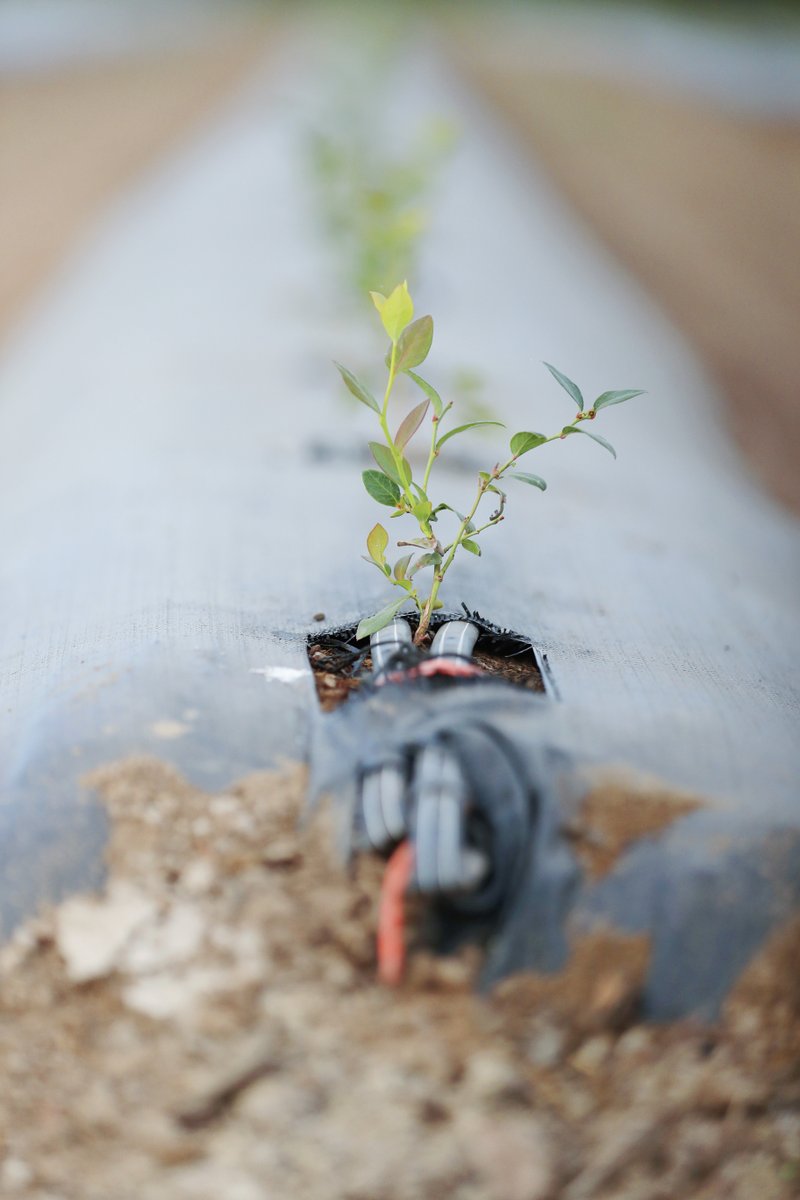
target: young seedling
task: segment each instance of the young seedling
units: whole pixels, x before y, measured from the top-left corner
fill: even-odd
[[[310,157],[322,220],[360,300],[370,288],[382,288],[413,269],[418,246],[428,224],[427,208],[438,178],[457,137],[453,126],[443,119],[431,118],[422,124],[413,143],[404,155],[389,155],[371,117],[371,110],[361,105],[360,101],[354,111],[347,109],[327,132],[319,131],[310,136]]]
[[[396,541],[403,554],[392,564],[387,559],[390,539],[387,530],[378,522],[367,536],[368,562],[376,567],[389,584],[403,593],[374,615],[360,621],[356,637],[363,638],[387,625],[407,602],[412,602],[420,615],[414,643],[424,643],[433,612],[442,607],[438,591],[459,550],[481,556],[480,537],[504,519],[507,497],[500,484],[509,478],[545,491],[547,485],[540,476],[518,469],[519,460],[535,449],[575,434],[585,434],[617,458],[613,446],[602,437],[584,427],[604,409],[643,394],[642,390],[605,391],[588,408],[578,385],[550,364],[544,364],[578,409],[571,422],[552,435],[526,431],[515,432],[509,442],[510,458],[478,472],[474,499],[465,514],[448,502],[431,498],[433,469],[447,443],[469,430],[480,426],[502,426],[502,422],[491,420],[470,421],[442,432],[443,423],[454,405],[444,402],[435,389],[414,370],[426,360],[433,341],[433,320],[429,314],[414,320],[414,304],[405,281],[385,296],[374,291],[370,293],[391,344],[386,359],[388,374],[382,401],[378,401],[369,389],[347,368],[336,364],[349,391],[376,415],[382,438],[368,444],[377,467],[362,472],[366,491],[377,503],[392,509],[391,517],[410,516],[417,524],[417,536]],[[424,395],[391,433],[389,407],[397,379],[405,374]],[[415,479],[405,451],[429,417],[428,453],[421,479]],[[450,514],[456,532],[442,537],[438,528],[441,514]],[[488,492],[495,498],[492,511],[479,517],[478,512]]]

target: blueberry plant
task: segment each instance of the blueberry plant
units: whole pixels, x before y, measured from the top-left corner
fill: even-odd
[[[429,355],[433,339],[433,318],[427,315],[414,319],[414,305],[405,281],[394,288],[388,296],[372,291],[370,295],[391,343],[386,357],[387,379],[381,401],[345,366],[336,364],[349,391],[376,415],[381,437],[368,445],[376,466],[363,472],[365,490],[379,504],[392,510],[391,518],[410,517],[416,523],[415,536],[397,540],[401,555],[392,563],[387,558],[391,538],[382,524],[376,522],[366,538],[367,560],[400,595],[374,615],[361,620],[356,635],[363,638],[387,625],[409,601],[420,614],[414,642],[424,643],[433,612],[442,607],[438,592],[458,552],[481,556],[480,538],[505,518],[507,496],[501,485],[510,479],[544,491],[547,485],[540,476],[518,468],[521,459],[540,446],[578,434],[586,435],[616,457],[612,444],[586,426],[604,409],[643,394],[640,390],[603,391],[588,407],[577,384],[551,365],[544,364],[577,407],[572,421],[550,436],[532,431],[516,431],[509,440],[509,457],[477,473],[475,496],[465,513],[434,494],[435,466],[447,444],[456,437],[479,426],[503,426],[496,420],[471,421],[444,429],[453,402],[445,403],[434,387],[415,371]],[[396,384],[400,376],[406,375],[423,395],[392,432],[388,410]],[[422,432],[427,420],[427,454],[422,472],[416,479],[406,453],[411,441]],[[491,502],[491,512],[478,513],[487,497]],[[450,531],[445,535],[439,529],[447,524]]]
[[[427,207],[438,176],[456,140],[455,128],[443,119],[430,118],[422,124],[407,154],[390,156],[361,104],[327,131],[318,131],[311,135],[309,146],[311,164],[323,223],[359,298],[370,288],[387,286],[403,274],[412,271],[419,243],[428,225]]]

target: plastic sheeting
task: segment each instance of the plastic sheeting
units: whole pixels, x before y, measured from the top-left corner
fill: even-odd
[[[43,900],[98,881],[103,823],[77,785],[86,768],[126,753],[159,753],[209,787],[285,756],[304,757],[314,697],[303,644],[320,610],[331,625],[352,620],[382,603],[377,578],[357,557],[376,513],[358,478],[371,416],[348,405],[329,360],[379,365],[384,347],[372,313],[343,304],[310,203],[305,140],[308,123],[325,103],[311,34],[287,48],[280,78],[258,77],[203,136],[129,195],[73,263],[6,355],[0,370],[0,918],[4,931]],[[536,457],[549,492],[511,494],[507,520],[486,543],[483,561],[454,567],[443,596],[527,633],[549,658],[576,753],[586,739],[603,761],[632,763],[780,830],[797,830],[797,525],[756,490],[726,437],[709,382],[662,317],[574,219],[545,180],[431,53],[419,51],[393,83],[383,110],[390,138],[430,113],[455,112],[463,134],[439,197],[415,298],[437,321],[429,374],[438,385],[464,365],[484,371],[490,403],[514,428],[557,429],[571,411],[540,361],[553,361],[592,394],[611,387],[647,387],[649,396],[605,413],[601,430],[619,449],[617,464],[586,438],[553,444]],[[616,918],[621,888],[642,889],[638,912],[645,923],[657,917],[652,858],[644,845],[626,857],[591,901]],[[660,862],[668,889],[697,860],[714,816],[677,824]],[[456,500],[470,494],[474,470],[497,457],[502,443],[474,439],[441,478]]]

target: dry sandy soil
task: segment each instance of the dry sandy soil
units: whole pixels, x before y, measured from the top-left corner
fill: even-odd
[[[744,975],[717,1028],[636,1026],[632,1017],[648,954],[646,939],[607,934],[582,939],[562,977],[517,976],[482,1000],[471,990],[476,958],[437,959],[417,949],[406,981],[395,993],[375,983],[374,936],[380,864],[362,859],[351,878],[331,858],[332,833],[325,812],[299,832],[305,779],[302,768],[255,776],[215,797],[202,794],[162,764],[139,759],[101,770],[91,778],[111,817],[108,885],[100,897],[77,897],[29,922],[0,953],[0,1195],[28,1200],[304,1200],[408,1200],[442,1196],[471,1200],[783,1200],[800,1193],[800,926],[784,930]]]
[[[456,62],[516,129],[522,142],[534,150],[574,207],[659,300],[710,367],[729,405],[730,427],[765,485],[795,510],[800,510],[800,398],[800,269],[800,124],[750,119],[638,86],[552,70],[534,40],[515,25],[512,37],[497,21],[447,37]]]

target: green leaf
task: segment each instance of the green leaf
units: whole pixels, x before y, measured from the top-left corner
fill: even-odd
[[[421,555],[408,572],[408,577],[411,578],[420,570],[430,566],[437,566],[442,560],[441,555],[434,552]]]
[[[429,400],[426,399],[412,409],[402,422],[395,435],[395,445],[401,452],[414,436],[425,417],[429,406]]]
[[[401,486],[407,486],[411,480],[411,467],[405,458],[402,459],[402,472],[405,478],[401,478],[401,473],[398,469],[389,447],[382,443],[370,442],[369,448],[377,464],[388,477]]]
[[[382,575],[386,575],[385,574],[386,563],[382,564],[377,562],[371,558],[365,555],[361,555],[362,560],[374,567],[380,571]]]
[[[363,403],[377,413],[380,414],[381,410],[377,401],[365,386],[358,379],[355,375],[342,365],[337,362],[335,364],[350,392]]]
[[[531,432],[519,432],[513,435],[510,444],[512,455],[518,457],[539,446],[547,441],[546,436],[539,433]]]
[[[428,382],[411,370],[406,369],[408,375],[420,388],[426,395],[431,402],[435,414],[439,419],[442,415],[443,407],[443,402],[439,394]]]
[[[622,390],[620,391],[608,391],[599,396],[592,406],[595,412],[603,408],[612,405],[621,403],[646,393],[641,390]]]
[[[580,411],[584,411],[584,400],[581,391],[576,384],[565,375],[550,364],[545,362],[544,364],[556,380],[561,386],[571,397],[577,405]]]
[[[418,502],[411,510],[413,515],[421,525],[428,522],[432,514],[432,506],[430,501],[426,499]]]
[[[467,423],[447,432],[436,444],[437,452],[451,438],[466,430],[482,426],[494,426],[505,427],[502,422],[490,420],[482,420]]]
[[[398,340],[395,366],[398,371],[405,370],[420,365],[427,357],[432,344],[434,328],[432,316],[426,315],[413,322],[403,332]]]
[[[538,476],[527,472],[510,471],[508,473],[509,477],[514,478],[527,483],[538,488],[543,491],[548,487],[545,480]]]
[[[616,459],[617,456],[614,447],[605,439],[601,436],[584,429],[580,429],[576,431],[581,433],[595,441],[602,446]]]
[[[397,343],[401,334],[413,319],[414,309],[412,300],[408,290],[407,283],[403,282],[393,289],[388,297],[384,297],[381,293],[375,292],[370,293],[373,302],[380,315],[385,330],[393,343]]]
[[[486,490],[502,496],[506,494],[491,481],[492,477],[488,472],[481,471],[478,473],[481,480],[487,484]]]
[[[460,544],[464,549],[477,556],[481,557],[481,549],[477,542],[469,539],[464,539]]]
[[[372,529],[368,535],[367,540],[367,548],[370,556],[373,561],[382,566],[385,558],[385,554],[388,544],[388,535],[385,529],[378,523]]]
[[[452,512],[463,523],[467,522],[465,532],[468,533],[475,529],[474,523],[468,520],[465,514],[462,513],[446,502],[441,502],[436,507],[434,514],[444,510]]]
[[[566,426],[562,431],[563,435],[574,434],[582,434],[597,442],[610,452],[615,459],[617,456],[614,447],[604,438],[581,427]]]
[[[390,507],[396,507],[400,499],[400,490],[396,483],[380,471],[367,470],[362,473],[362,480],[367,491],[377,502]]]
[[[410,553],[397,560],[394,567],[394,578],[399,581],[405,579],[407,575],[408,566],[414,554]]]
[[[356,631],[356,638],[360,640],[385,627],[392,621],[408,598],[403,596],[372,616],[365,618],[360,621]]]

